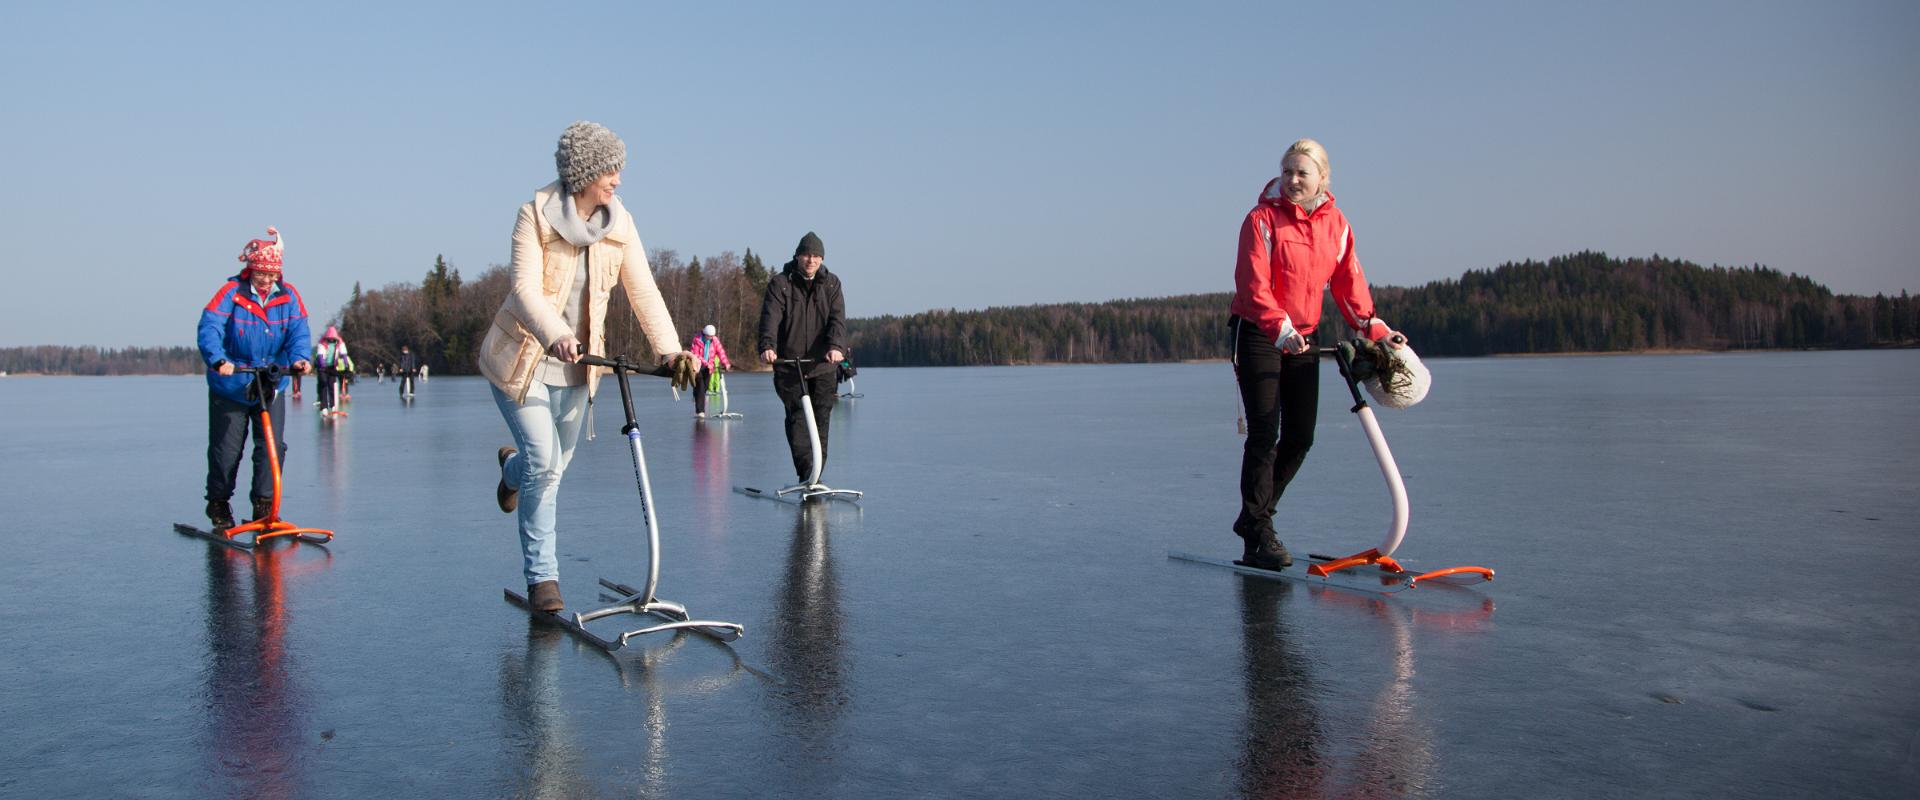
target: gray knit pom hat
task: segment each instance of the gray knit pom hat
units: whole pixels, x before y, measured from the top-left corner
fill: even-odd
[[[607,128],[589,121],[576,121],[561,134],[555,154],[558,175],[568,193],[578,193],[600,176],[625,169],[626,151],[623,141]]]

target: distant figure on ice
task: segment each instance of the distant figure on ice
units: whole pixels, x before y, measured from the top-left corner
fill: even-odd
[[[318,368],[319,403],[323,413],[337,413],[344,398],[348,378],[354,371],[354,363],[346,345],[335,327],[330,325],[323,334],[316,353]]]
[[[197,345],[206,366],[209,391],[209,443],[207,451],[206,513],[216,534],[234,526],[230,503],[237,481],[237,469],[250,429],[255,443],[250,494],[254,519],[265,517],[272,510],[274,476],[266,447],[278,447],[278,457],[283,463],[286,448],[283,424],[286,407],[284,394],[290,379],[283,374],[268,412],[277,442],[267,442],[267,431],[260,429],[257,407],[247,391],[255,376],[235,372],[235,367],[287,367],[295,376],[311,368],[307,356],[311,345],[306,308],[296,288],[281,281],[283,245],[279,232],[270,226],[266,231],[274,240],[251,239],[238,259],[246,266],[223,284],[203,310],[198,323]]]
[[[688,347],[698,371],[692,392],[697,418],[705,418],[709,388],[715,380],[717,371],[731,369],[731,364],[714,325],[709,324],[704,327],[701,333],[695,336]]]
[[[576,364],[581,353],[605,354],[608,302],[616,282],[622,289],[648,343],[663,364],[686,357],[649,266],[632,216],[615,195],[626,160],[625,144],[607,128],[582,120],[562,133],[555,156],[559,180],[537,190],[530,201],[520,207],[512,238],[510,290],[479,348],[478,365],[515,443],[498,449],[499,479],[495,497],[502,512],[516,512],[529,604],[538,611],[557,612],[564,606],[558,583],[556,516],[559,486],[587,417],[588,404],[604,369]]]
[[[1300,139],[1283,156],[1281,175],[1269,181],[1243,222],[1239,236],[1230,324],[1234,340],[1233,363],[1248,424],[1240,477],[1241,509],[1231,529],[1243,539],[1245,564],[1276,570],[1292,564],[1290,553],[1278,539],[1273,524],[1276,503],[1301,466],[1313,442],[1319,396],[1319,356],[1311,337],[1320,322],[1323,289],[1330,285],[1336,306],[1351,327],[1374,342],[1386,339],[1396,348],[1405,344],[1375,313],[1348,222],[1327,190],[1330,174],[1326,150],[1313,139]]]
[[[409,346],[403,344],[400,349],[399,362],[395,371],[396,380],[399,384],[399,393],[402,398],[411,398],[414,393],[414,382],[419,370],[415,355],[411,352]]]
[[[820,441],[821,475],[827,458],[829,421],[838,395],[832,376],[845,351],[844,303],[840,278],[823,267],[824,243],[814,232],[808,232],[799,243],[793,258],[769,281],[763,300],[758,332],[761,359],[770,365],[781,359],[809,359],[804,390],[812,399],[813,414]],[[803,382],[798,370],[786,365],[774,366],[773,384],[785,408],[785,426],[795,469],[802,483],[814,474],[811,458],[811,445],[801,401]]]

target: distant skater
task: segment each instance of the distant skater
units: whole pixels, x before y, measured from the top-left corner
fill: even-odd
[[[603,369],[575,363],[583,352],[604,355],[608,301],[615,284],[620,285],[647,341],[663,364],[685,356],[666,306],[652,276],[633,217],[615,195],[626,160],[625,144],[610,130],[591,122],[575,122],[562,133],[555,156],[559,180],[540,188],[519,211],[512,238],[509,292],[481,344],[477,362],[515,443],[497,450],[499,477],[495,495],[501,512],[516,512],[529,605],[538,611],[557,612],[564,607],[559,585],[556,524],[559,486],[587,417],[587,408]]]
[[[824,243],[814,232],[808,232],[797,246],[793,259],[786,263],[781,273],[770,279],[764,296],[758,331],[761,360],[771,364],[782,359],[809,358],[804,394],[812,398],[813,414],[820,442],[821,475],[827,458],[829,422],[838,394],[833,377],[836,364],[842,360],[845,348],[844,302],[840,278],[823,267]],[[804,408],[801,403],[803,382],[797,370],[787,365],[776,365],[773,374],[774,389],[784,404],[786,433],[799,482],[807,482],[814,474]]]
[[[254,520],[272,512],[275,479],[267,447],[276,447],[282,463],[286,449],[284,430],[288,376],[282,375],[268,411],[277,442],[268,442],[267,432],[260,427],[255,399],[247,392],[255,376],[236,372],[234,368],[287,367],[295,376],[311,368],[307,356],[311,344],[307,313],[299,292],[283,280],[283,244],[277,229],[266,229],[273,240],[251,239],[238,259],[247,266],[225,282],[201,312],[197,332],[198,350],[207,368],[209,391],[209,442],[207,450],[206,513],[216,534],[234,526],[230,502],[236,487],[238,465],[250,431],[254,442],[250,496]]]
[[[705,418],[708,395],[708,388],[718,371],[731,369],[731,364],[714,325],[708,324],[690,343],[688,349],[698,370],[692,393],[697,418]]]
[[[323,413],[339,412],[339,407],[345,398],[347,380],[354,370],[354,363],[347,346],[335,326],[330,325],[324,332],[316,352],[316,361],[318,368],[319,403]]]
[[[415,356],[410,350],[409,346],[403,344],[400,349],[399,361],[394,373],[399,387],[399,395],[404,398],[411,398],[414,394],[414,382],[418,372],[418,364]]]
[[[1319,357],[1311,338],[1320,320],[1323,290],[1330,285],[1336,306],[1349,325],[1367,338],[1401,348],[1405,341],[1374,315],[1374,307],[1348,223],[1328,189],[1330,173],[1326,150],[1313,139],[1300,139],[1283,155],[1281,175],[1269,181],[1240,228],[1230,323],[1233,340],[1233,363],[1248,424],[1240,477],[1241,509],[1231,529],[1244,541],[1243,561],[1252,566],[1276,570],[1292,564],[1290,553],[1278,539],[1272,522],[1277,502],[1300,467],[1313,441],[1319,393]]]

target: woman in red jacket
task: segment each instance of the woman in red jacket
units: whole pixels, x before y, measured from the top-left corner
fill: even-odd
[[[1275,570],[1291,565],[1291,556],[1275,534],[1272,519],[1277,501],[1298,470],[1312,444],[1318,407],[1319,357],[1311,337],[1320,322],[1323,289],[1330,285],[1336,305],[1348,325],[1370,340],[1388,339],[1391,346],[1400,347],[1405,340],[1376,318],[1362,267],[1355,256],[1351,229],[1327,188],[1330,173],[1325,149],[1312,139],[1301,139],[1288,148],[1283,158],[1281,175],[1268,183],[1241,226],[1232,305],[1233,363],[1248,423],[1241,470],[1241,509],[1232,529],[1243,539],[1245,564]]]

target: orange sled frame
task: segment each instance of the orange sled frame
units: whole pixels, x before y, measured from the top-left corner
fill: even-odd
[[[277,365],[257,368],[236,367],[235,371],[255,374],[254,385],[250,393],[258,402],[259,423],[268,443],[267,451],[272,474],[272,505],[267,515],[220,531],[213,531],[209,537],[238,548],[251,549],[269,538],[291,536],[301,541],[316,543],[331,542],[335,534],[331,530],[302,527],[281,519],[279,515],[282,497],[281,465],[278,457],[279,443],[271,421],[270,408],[280,371]],[[175,524],[176,531],[205,536],[209,534],[191,526]],[[244,539],[238,537],[251,534]]]

